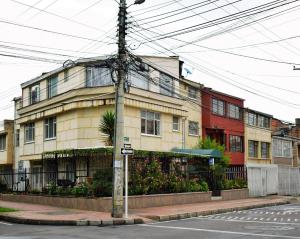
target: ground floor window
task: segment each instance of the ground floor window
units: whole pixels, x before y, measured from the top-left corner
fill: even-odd
[[[155,112],[145,111],[141,111],[141,133],[145,134],[154,135],[160,135],[160,114]]]
[[[193,135],[198,136],[199,134],[199,126],[198,122],[193,121],[189,121],[189,135]]]
[[[0,135],[0,150],[2,150],[2,151],[6,149],[6,135],[4,134],[2,135]]]

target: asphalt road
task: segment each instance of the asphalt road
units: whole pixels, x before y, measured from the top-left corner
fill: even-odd
[[[146,238],[156,238],[185,239],[189,238],[206,239],[227,239],[232,238],[247,239],[251,238],[258,239],[269,238],[300,239],[300,204],[290,204],[287,205],[248,210],[187,219],[183,220],[156,223],[150,224],[126,226],[96,227],[71,227],[37,226],[13,224],[5,222],[0,222],[0,239],[58,239],[81,238],[97,238],[104,239],[109,238],[113,239],[122,238],[127,239],[137,238],[141,239]]]

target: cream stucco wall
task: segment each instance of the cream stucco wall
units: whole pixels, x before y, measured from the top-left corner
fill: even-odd
[[[245,131],[245,162],[248,164],[271,164],[272,162],[272,145],[271,130],[252,126],[250,126],[246,124]],[[258,143],[258,158],[253,158],[249,157],[248,142],[250,140],[257,141]],[[261,142],[265,142],[270,143],[269,154],[269,158],[267,159],[262,159],[261,156]]]
[[[5,149],[0,151],[0,165],[4,165],[9,164],[10,166],[13,162],[13,136],[14,124],[12,120],[4,120],[3,125],[4,126],[2,130],[1,129],[0,134],[2,134],[6,135],[6,147]]]

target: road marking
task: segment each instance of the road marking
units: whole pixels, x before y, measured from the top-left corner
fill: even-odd
[[[8,226],[12,226],[13,224],[8,223],[4,222],[0,222],[0,224],[7,225]]]
[[[215,230],[211,229],[195,228],[181,227],[167,226],[148,224],[139,224],[139,226],[148,227],[158,228],[167,229],[194,231],[199,231],[217,233],[227,234],[240,235],[250,236],[261,237],[279,238],[296,239],[300,239],[300,237],[290,236],[281,235],[263,234],[250,233],[242,232],[231,231]]]
[[[198,220],[202,219],[214,221],[224,221],[233,222],[250,223],[255,223],[266,224],[283,225],[295,225],[299,226],[300,225],[299,223],[295,223],[289,222],[291,223],[283,222],[273,222],[267,221],[269,222],[263,221],[258,221],[248,220],[248,217],[247,220],[238,220],[228,219],[230,220],[226,219],[225,220],[219,219],[215,219],[204,217],[199,217],[197,218],[188,218],[191,219],[198,219]],[[157,224],[155,223],[150,223],[153,224]],[[170,222],[169,220],[168,222]]]

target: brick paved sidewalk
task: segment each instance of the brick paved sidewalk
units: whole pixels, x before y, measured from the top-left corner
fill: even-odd
[[[0,200],[0,207],[5,207],[17,209],[19,211],[0,214],[0,219],[18,223],[31,224],[64,225],[95,225],[102,226],[116,224],[125,224],[144,223],[151,222],[151,220],[163,221],[164,220],[171,220],[217,213],[241,209],[246,209],[258,207],[288,203],[291,198],[285,197],[271,196],[273,197],[257,198],[252,198],[239,200],[223,201],[216,201],[194,204],[190,204],[171,206],[157,207],[153,208],[135,209],[129,210],[130,218],[126,220],[122,219],[113,219],[109,213],[105,212],[101,212],[78,210],[33,204],[9,202]]]

